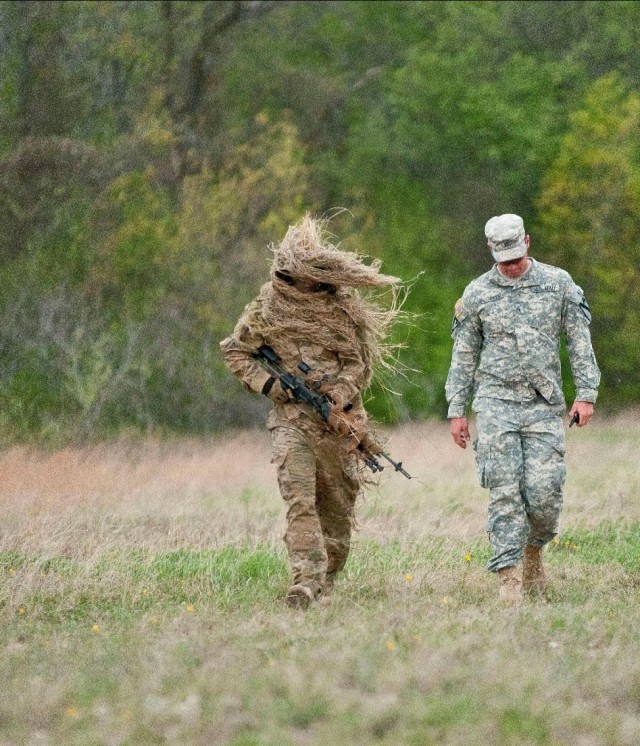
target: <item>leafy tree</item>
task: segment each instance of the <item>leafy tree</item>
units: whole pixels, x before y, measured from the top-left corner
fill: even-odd
[[[637,400],[640,383],[640,353],[637,343],[640,333],[640,245],[640,151],[637,137],[640,125],[640,96],[628,87],[619,74],[610,73],[595,81],[586,94],[582,107],[571,115],[571,127],[563,141],[561,151],[546,177],[539,204],[543,244],[548,250],[550,259],[570,268],[585,290],[593,311],[594,342],[603,374],[607,399],[620,403]]]
[[[638,304],[635,248],[638,158],[633,136],[640,56],[634,33],[640,22],[640,3],[627,1],[377,2],[231,0],[218,2],[0,1],[0,384],[2,423],[13,434],[73,432],[80,437],[129,427],[201,430],[251,421],[263,403],[242,393],[223,368],[216,346],[267,274],[269,248],[307,208],[321,214],[344,206],[333,226],[348,248],[384,259],[385,270],[416,281],[405,307],[417,320],[398,334],[403,360],[414,372],[387,383],[400,397],[374,387],[369,405],[382,419],[444,414],[443,383],[449,361],[451,308],[467,282],[490,265],[481,231],[487,216],[510,209],[522,214],[543,250],[582,281],[595,308],[594,328],[600,363],[619,400],[638,401],[637,360],[629,339],[637,335]]]

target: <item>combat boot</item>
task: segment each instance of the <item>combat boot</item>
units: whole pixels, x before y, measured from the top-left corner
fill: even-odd
[[[328,572],[319,598],[319,603],[324,606],[330,605],[333,593],[336,573],[334,572]]]
[[[524,550],[523,565],[523,588],[526,593],[533,597],[545,598],[546,582],[547,579],[542,560],[542,547],[526,545]]]
[[[506,605],[513,605],[518,604],[523,601],[522,590],[522,581],[517,566],[510,566],[498,569],[499,583],[500,581],[499,592],[499,598],[502,603]]]
[[[323,587],[322,594],[329,596],[333,593],[335,581],[336,573],[334,572],[327,572],[325,582]]]
[[[289,588],[286,599],[286,604],[291,608],[303,610],[307,609],[312,602],[317,598],[320,592],[320,585],[314,582],[309,583],[299,583],[295,584]]]

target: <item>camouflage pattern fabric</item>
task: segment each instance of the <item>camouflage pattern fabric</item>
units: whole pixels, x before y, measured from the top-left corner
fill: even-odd
[[[532,267],[515,282],[502,276],[496,266],[470,284],[456,305],[452,333],[454,344],[452,360],[446,384],[449,417],[463,417],[470,398],[477,397],[517,401],[533,401],[539,393],[550,404],[564,404],[559,355],[561,334],[566,337],[570,363],[576,389],[576,399],[595,403],[600,375],[591,344],[589,329],[590,311],[582,291],[564,270],[532,260]]]
[[[328,574],[330,582],[343,567],[348,557],[355,502],[361,488],[361,480],[356,457],[348,451],[349,441],[329,432],[318,414],[301,402],[274,403],[266,424],[272,432],[273,460],[278,470],[278,481],[281,494],[287,506],[285,539],[294,583],[308,586],[316,596],[323,588]],[[347,353],[330,348],[313,340],[305,341],[293,339],[287,336],[267,337],[254,331],[247,318],[254,318],[259,309],[253,301],[239,320],[232,336],[222,341],[221,350],[228,368],[253,392],[261,391],[269,375],[247,350],[256,350],[263,344],[269,344],[281,358],[283,368],[300,375],[297,367],[301,360],[333,381],[332,392],[338,392],[351,405],[350,416],[364,425],[367,419],[360,393],[367,381],[367,366],[358,346]]]
[[[565,335],[577,400],[596,403],[600,374],[592,348],[589,330],[591,314],[583,293],[566,271],[532,260],[530,269],[516,279],[505,278],[495,267],[469,284],[455,307],[452,334],[454,341],[451,365],[446,383],[449,418],[464,417],[470,399],[477,414],[478,439],[474,445],[481,485],[490,490],[488,530],[494,554],[487,567],[493,571],[513,565],[520,561],[526,543],[541,547],[555,536],[562,504],[562,493],[565,476],[563,414],[565,410],[560,364],[560,338]]]
[[[277,466],[279,488],[287,507],[285,541],[295,584],[307,585],[316,594],[324,588],[328,574],[330,578],[344,568],[349,552],[355,502],[360,489],[360,484],[355,456],[347,451],[347,443],[303,418],[294,425],[277,425],[272,429],[273,461]]]
[[[256,350],[263,344],[270,345],[281,358],[283,368],[301,376],[297,366],[302,360],[315,371],[320,371],[335,382],[331,389],[342,396],[344,402],[352,404],[351,415],[366,418],[360,393],[366,382],[366,367],[357,347],[347,354],[340,353],[314,341],[296,341],[286,337],[271,338],[255,333],[245,322],[247,315],[256,313],[251,303],[236,325],[233,335],[223,340],[220,345],[226,365],[245,385],[251,392],[260,393],[270,374],[246,350]],[[283,404],[275,404],[266,423],[269,429],[278,421],[291,422],[301,417],[309,419],[324,429],[320,416],[301,403],[290,401]]]
[[[565,407],[548,405],[541,397],[528,402],[520,402],[486,399],[476,401],[478,439],[473,443],[481,486],[489,489],[489,501],[487,530],[494,553],[486,568],[493,572],[521,561],[525,544],[542,546],[551,541],[557,533],[563,497],[563,487],[566,475],[565,455],[565,435],[562,415]]]
[[[227,367],[251,392],[267,394],[274,403],[268,419],[281,494],[287,506],[287,525],[285,536],[296,592],[290,597],[295,601],[300,590],[310,590],[312,599],[330,590],[336,573],[344,567],[349,551],[355,501],[361,487],[361,472],[352,449],[357,444],[328,430],[320,415],[304,404],[290,400],[289,395],[252,356],[262,345],[269,345],[280,358],[282,369],[299,376],[299,365],[306,362],[310,384],[333,402],[329,421],[335,430],[341,431],[330,418],[348,417],[353,432],[364,429],[368,418],[360,395],[379,367],[393,369],[395,344],[389,340],[389,330],[400,312],[398,301],[400,279],[380,273],[380,261],[365,262],[363,257],[333,245],[322,221],[307,214],[299,224],[290,227],[280,245],[272,247],[271,280],[263,285],[257,297],[246,307],[231,336],[219,343]],[[382,303],[375,291],[390,291],[390,305]]]

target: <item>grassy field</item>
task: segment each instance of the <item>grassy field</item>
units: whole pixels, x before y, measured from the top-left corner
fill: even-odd
[[[0,454],[0,745],[228,744],[234,746],[551,744],[561,746],[637,745],[640,741],[640,414],[609,419],[597,417],[589,428],[568,432],[568,479],[561,535],[547,551],[551,601],[503,610],[496,601],[496,580],[483,569],[489,554],[484,532],[486,494],[477,485],[472,455],[452,445],[445,424],[426,424],[392,432],[391,450],[420,481],[385,472],[380,486],[370,489],[358,509],[359,526],[350,560],[330,606],[318,605],[305,613],[286,609],[282,600],[289,582],[282,542],[283,515],[265,433],[240,433],[214,441],[142,442],[49,452],[15,448]]]

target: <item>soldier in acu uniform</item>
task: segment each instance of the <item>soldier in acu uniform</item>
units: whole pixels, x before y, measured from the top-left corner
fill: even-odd
[[[544,595],[546,579],[541,550],[557,533],[565,478],[565,435],[562,417],[566,409],[562,388],[559,351],[561,334],[565,336],[577,395],[568,415],[581,427],[586,426],[593,415],[600,375],[589,336],[590,310],[582,291],[565,270],[541,263],[528,256],[530,241],[520,216],[508,214],[490,218],[484,229],[495,264],[492,269],[469,284],[455,307],[452,335],[454,342],[452,360],[446,384],[451,434],[456,444],[465,449],[470,436],[465,410],[471,398],[477,417],[476,459],[481,486],[489,489],[488,534],[494,552],[487,569],[499,574],[501,599],[508,604],[521,601],[523,589],[531,595]],[[516,568],[522,560],[522,576]]]
[[[220,342],[226,364],[250,391],[267,395],[274,405],[266,424],[272,435],[273,461],[277,468],[279,488],[287,507],[286,543],[294,582],[287,595],[288,606],[305,609],[314,600],[331,592],[336,574],[344,567],[349,551],[355,501],[361,487],[360,469],[353,450],[360,442],[367,447],[366,417],[360,392],[369,384],[376,365],[384,363],[387,350],[384,340],[397,311],[384,309],[363,295],[360,289],[395,288],[400,280],[379,273],[379,261],[366,265],[358,255],[340,250],[330,244],[317,221],[308,216],[298,225],[290,227],[280,246],[272,247],[274,256],[270,278],[237,322],[233,335]],[[310,407],[291,399],[288,391],[255,360],[252,354],[263,345],[269,345],[281,359],[282,368],[299,375],[298,365],[303,361],[313,370],[305,377],[312,390],[328,395],[333,403],[328,424]]]

